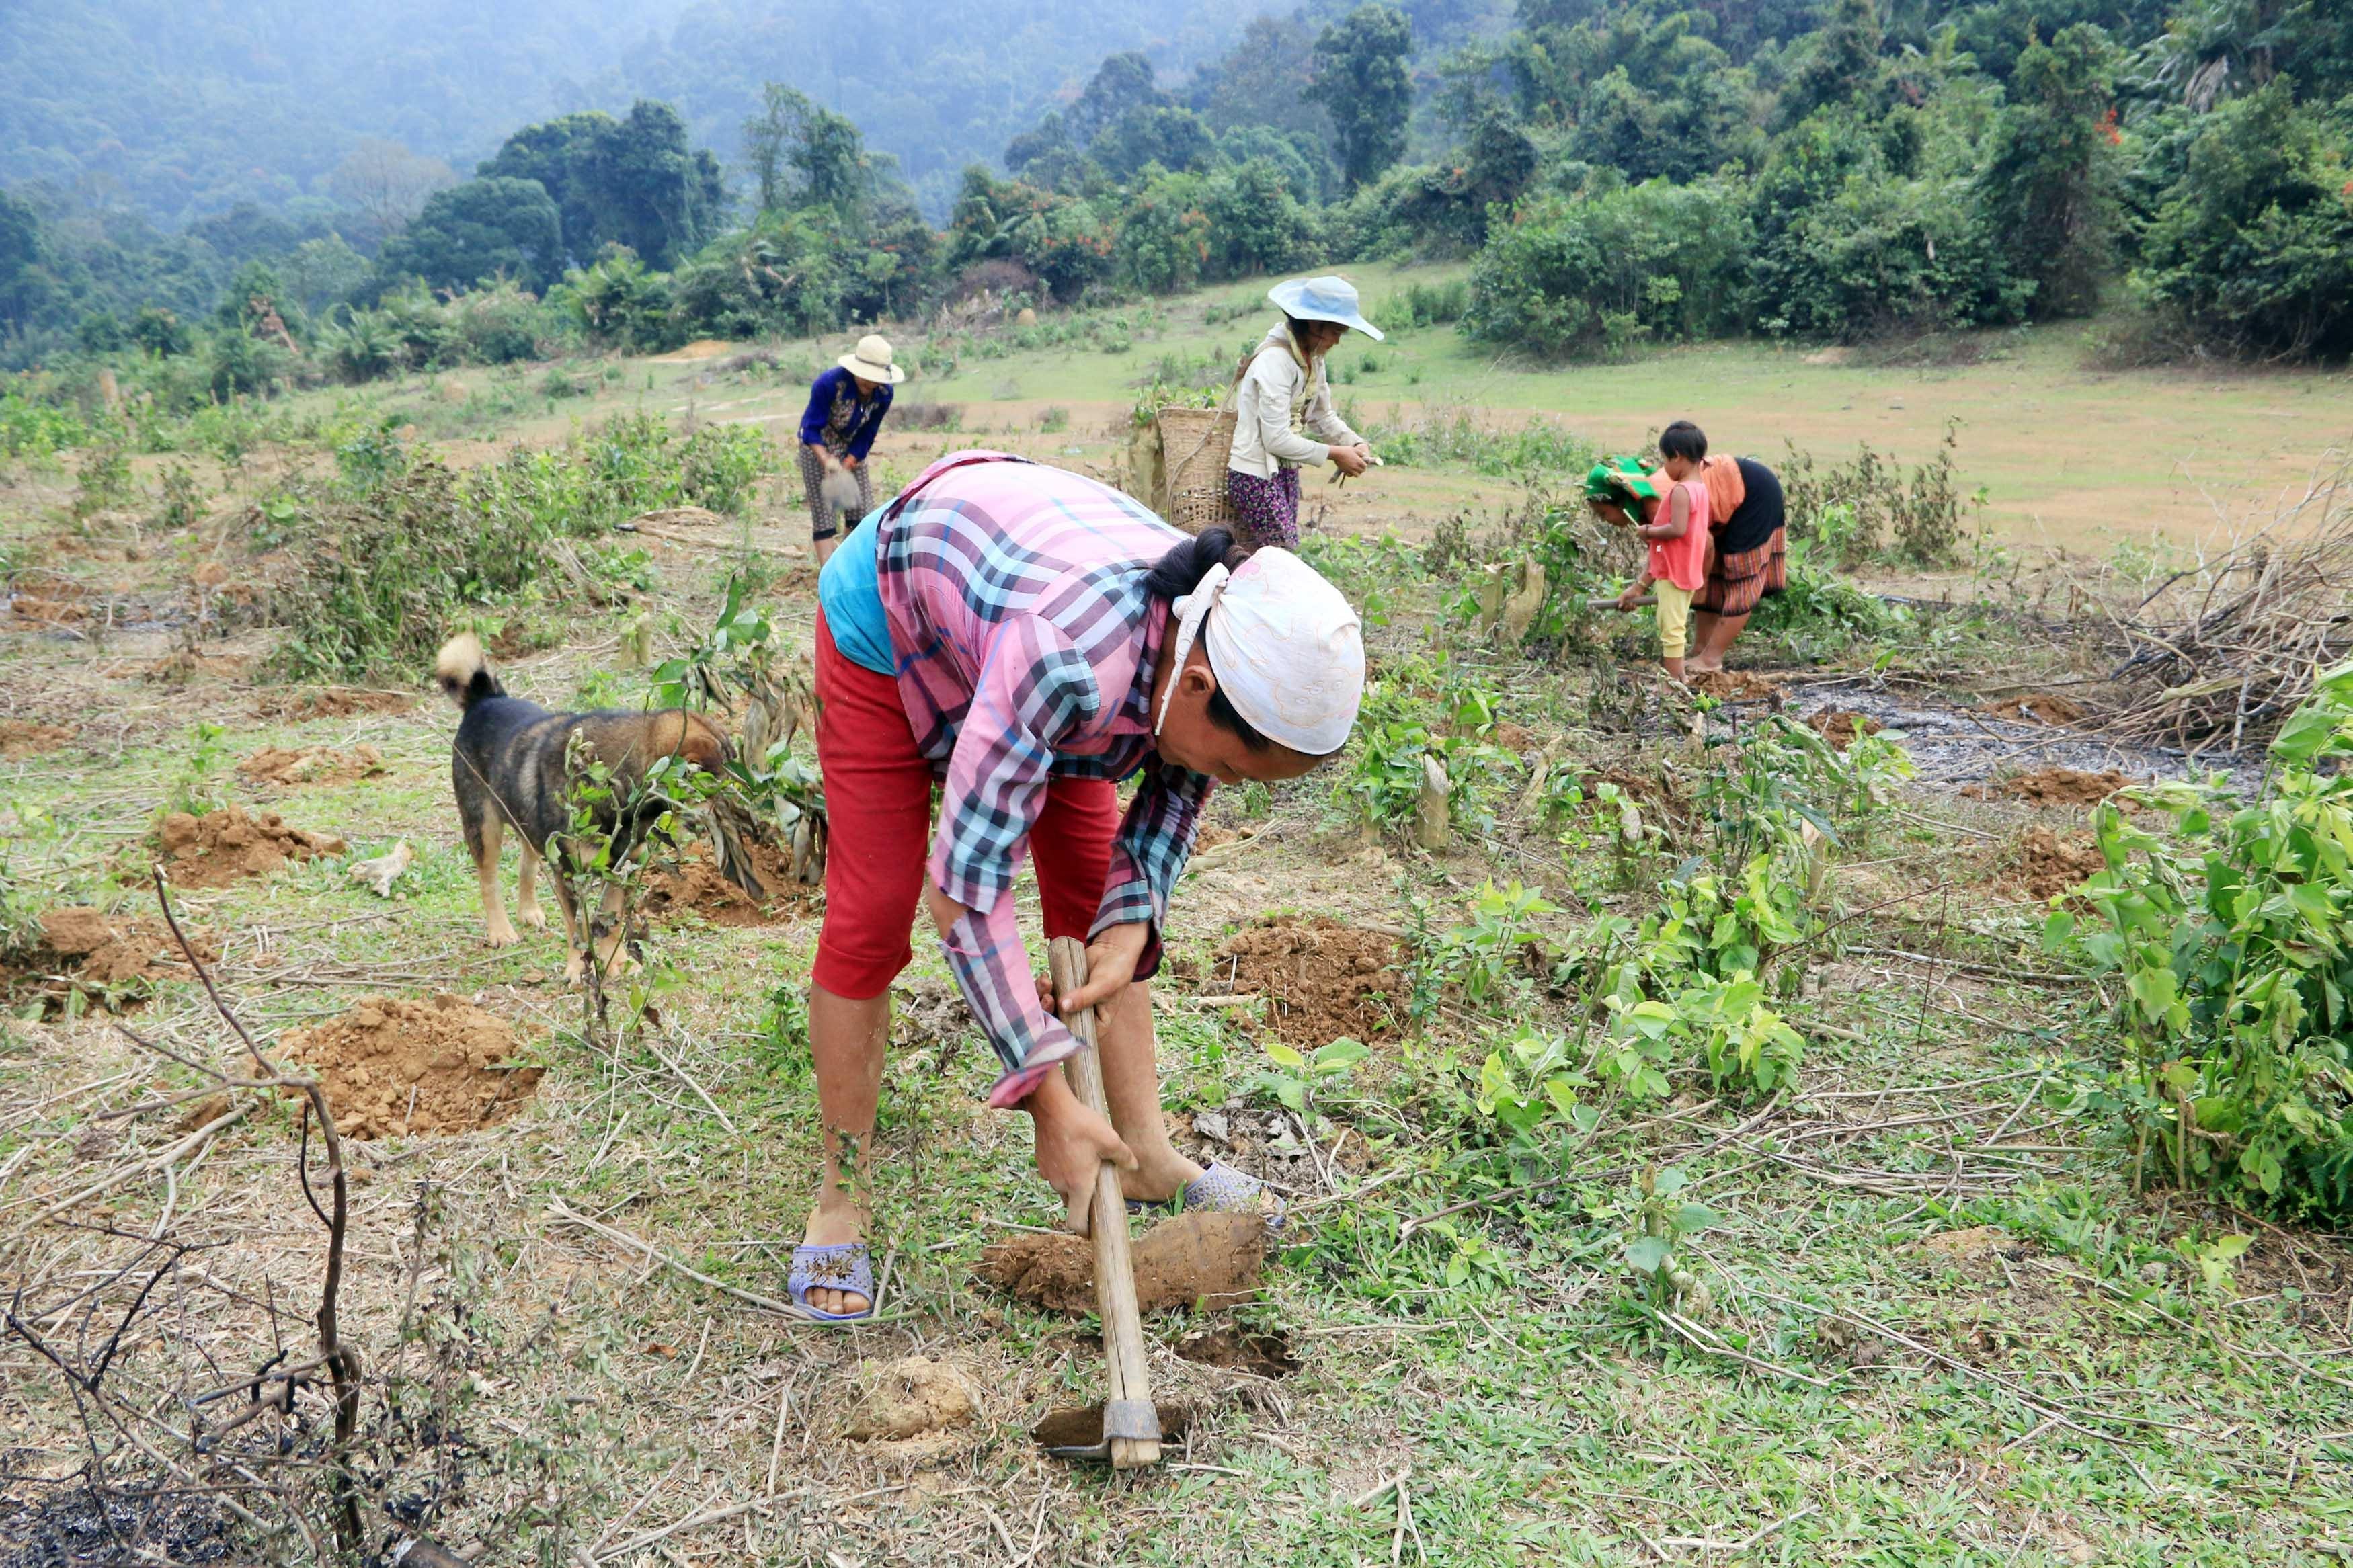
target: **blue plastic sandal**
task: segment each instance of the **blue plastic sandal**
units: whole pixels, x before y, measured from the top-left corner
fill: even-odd
[[[871,1254],[865,1242],[825,1245],[796,1245],[788,1281],[789,1299],[816,1320],[827,1321],[857,1321],[873,1316],[875,1291]],[[860,1310],[846,1313],[827,1312],[811,1305],[807,1297],[812,1289],[836,1289],[865,1296],[868,1305]]]
[[[1185,1185],[1176,1207],[1180,1210],[1198,1210],[1212,1212],[1264,1212],[1269,1229],[1282,1229],[1286,1216],[1285,1207],[1279,1196],[1271,1214],[1261,1208],[1260,1198],[1266,1192],[1262,1183],[1221,1162],[1214,1162],[1201,1175]],[[1164,1205],[1129,1199],[1129,1212],[1141,1214]]]

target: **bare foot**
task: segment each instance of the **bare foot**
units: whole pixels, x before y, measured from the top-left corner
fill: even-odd
[[[1137,1155],[1137,1168],[1122,1173],[1121,1183],[1124,1197],[1150,1204],[1170,1202],[1204,1173],[1204,1168],[1176,1151],[1164,1137],[1156,1141],[1122,1131],[1122,1138]]]

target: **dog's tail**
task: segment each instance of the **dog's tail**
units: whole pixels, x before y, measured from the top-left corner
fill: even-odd
[[[438,683],[462,710],[485,699],[505,695],[504,689],[489,668],[480,640],[473,633],[463,633],[444,643],[436,658],[436,676]]]

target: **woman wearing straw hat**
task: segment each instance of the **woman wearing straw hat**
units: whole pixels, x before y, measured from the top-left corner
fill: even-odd
[[[1384,335],[1362,316],[1356,288],[1338,277],[1286,280],[1270,290],[1268,298],[1284,311],[1284,321],[1271,327],[1245,366],[1238,385],[1236,431],[1229,460],[1228,494],[1252,543],[1294,549],[1299,542],[1300,467],[1329,460],[1346,477],[1360,475],[1374,459],[1367,443],[1337,416],[1326,374],[1325,357],[1350,328],[1380,341]]]
[[[1221,526],[1187,537],[1121,492],[1082,476],[995,452],[965,451],[941,458],[888,507],[859,522],[820,575],[816,641],[817,740],[832,832],[807,1021],[824,1128],[821,1185],[791,1268],[794,1300],[831,1319],[867,1316],[875,1289],[865,1233],[877,1100],[890,1031],[889,986],[911,958],[910,928],[919,906],[928,909],[944,960],[1002,1067],[987,1100],[1031,1116],[1037,1164],[1082,1232],[1098,1163],[1115,1160],[1131,1198],[1211,1208],[1262,1209],[1261,1184],[1221,1163],[1204,1170],[1172,1147],[1161,1117],[1149,980],[1158,967],[1167,907],[1214,784],[1297,777],[1340,751],[1361,701],[1365,658],[1357,617],[1335,588],[1288,550],[1243,550]],[[1034,866],[1045,934],[1086,940],[1090,977],[1063,1010],[1096,1007],[1109,1121],[1080,1104],[1057,1068],[1079,1047],[1033,977],[1017,923],[1014,881],[1025,860]],[[1114,785],[1136,774],[1141,780],[1123,816]]]
[[[848,355],[815,378],[800,427],[799,468],[812,519],[813,545],[820,566],[831,556],[839,536],[839,512],[849,502],[848,480],[854,480],[857,517],[863,518],[875,505],[866,458],[892,400],[892,387],[904,379],[904,372],[894,364],[892,345],[879,334],[867,334]]]

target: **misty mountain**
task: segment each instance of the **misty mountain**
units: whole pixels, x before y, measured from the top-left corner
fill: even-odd
[[[1289,9],[1286,0],[1201,0],[1180,7],[1148,0],[873,0],[854,6],[807,0],[502,0],[493,7],[458,0],[111,0],[107,5],[0,5],[0,186],[38,180],[173,227],[247,200],[297,213],[329,201],[329,174],[364,139],[389,140],[466,174],[519,125],[575,108],[625,111],[636,97],[669,99],[732,170],[764,80],[784,80],[857,121],[873,148],[894,155],[929,208],[943,208],[965,163],[997,158],[1008,140],[1081,88],[1107,53],[1143,49],[1169,79],[1223,52],[1255,14]]]

